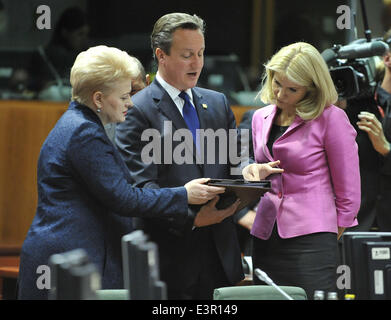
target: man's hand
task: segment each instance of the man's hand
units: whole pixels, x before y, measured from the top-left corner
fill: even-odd
[[[217,195],[225,192],[225,188],[221,187],[209,186],[204,183],[208,182],[211,178],[201,178],[197,179],[189,181],[191,182],[186,183],[184,187],[186,188],[188,197],[188,204],[203,204],[212,199]]]
[[[367,132],[370,140],[373,146],[376,151],[384,156],[390,152],[390,145],[386,138],[381,124],[374,114],[368,112],[362,111],[357,117],[361,120],[357,124],[359,128],[363,131]]]
[[[235,200],[237,201],[229,207],[225,209],[220,210],[216,209],[215,205],[216,205],[219,199],[219,196],[216,196],[211,202],[201,207],[200,211],[197,214],[194,221],[194,227],[202,227],[219,223],[223,221],[226,218],[234,214],[240,203],[239,199]]]
[[[265,178],[271,174],[280,173],[284,172],[284,170],[279,168],[274,168],[277,167],[280,163],[279,159],[277,161],[260,164],[261,163],[254,163],[247,166],[242,170],[242,173],[245,180],[252,181],[257,181],[265,179]]]

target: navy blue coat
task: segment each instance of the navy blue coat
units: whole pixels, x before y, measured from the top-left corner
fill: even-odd
[[[92,110],[73,101],[66,112],[59,120],[43,144],[38,161],[38,204],[35,216],[22,248],[20,265],[18,298],[23,299],[47,299],[47,289],[39,290],[35,284],[39,276],[36,269],[40,265],[47,265],[49,257],[53,254],[64,252],[77,248],[86,249],[90,259],[97,267],[102,277],[102,288],[122,288],[121,236],[132,231],[132,217],[163,217],[174,221],[179,224],[186,224],[193,219],[187,206],[187,193],[185,187],[158,189],[139,189],[132,186],[130,173],[118,152],[108,138],[100,120]]]

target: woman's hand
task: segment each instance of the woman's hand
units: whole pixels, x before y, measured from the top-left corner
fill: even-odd
[[[203,204],[212,199],[216,197],[216,195],[220,194],[225,192],[225,188],[221,187],[209,186],[204,183],[208,182],[211,178],[201,178],[197,179],[189,181],[191,182],[186,183],[184,187],[186,188],[188,197],[188,204]]]
[[[284,170],[279,168],[274,168],[277,167],[280,163],[279,159],[277,161],[260,164],[258,163],[254,163],[247,166],[242,170],[242,173],[245,180],[252,181],[257,181],[265,179],[265,178],[271,174],[280,173],[284,172]]]
[[[359,128],[363,131],[367,132],[370,140],[373,146],[376,151],[384,156],[390,152],[390,145],[386,138],[381,124],[374,114],[368,112],[362,111],[357,117],[361,120],[357,124]]]
[[[338,232],[337,239],[338,241],[344,232],[345,230],[345,227],[338,227]]]

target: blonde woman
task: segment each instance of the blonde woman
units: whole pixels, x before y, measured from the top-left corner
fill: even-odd
[[[50,255],[78,248],[84,248],[102,276],[102,288],[122,288],[123,284],[121,266],[121,236],[132,231],[132,221],[130,217],[140,216],[157,217],[170,219],[179,224],[191,223],[197,226],[202,226],[217,223],[234,212],[236,207],[206,215],[201,213],[195,217],[189,213],[188,204],[203,204],[225,190],[211,187],[204,184],[208,179],[200,179],[191,181],[183,187],[159,189],[139,189],[131,186],[131,177],[127,168],[119,154],[105,133],[104,124],[124,121],[127,111],[132,105],[130,95],[132,88],[132,79],[137,78],[139,68],[127,53],[118,49],[104,46],[97,46],[80,53],[77,57],[71,71],[70,78],[73,90],[71,102],[68,109],[55,126],[48,136],[42,147],[38,162],[38,203],[36,214],[22,248],[18,289],[18,298],[23,299],[47,299],[48,289],[37,289],[37,266],[47,265]]]
[[[338,253],[337,242],[345,228],[357,225],[356,217],[360,204],[360,181],[357,145],[355,141],[356,134],[344,111],[333,105],[337,99],[337,93],[325,63],[317,50],[310,44],[299,42],[287,46],[278,51],[265,66],[264,85],[260,93],[261,100],[271,104],[256,111],[253,117],[252,126],[255,163],[244,168],[243,173],[245,180],[256,180],[263,177],[259,170],[264,162],[278,161],[283,173],[271,177],[273,189],[261,198],[251,232],[253,236],[253,267],[263,269],[278,285],[292,285],[301,287],[306,290],[308,298],[312,298],[314,290],[334,291],[336,284],[336,270]],[[256,284],[261,282],[254,277]]]

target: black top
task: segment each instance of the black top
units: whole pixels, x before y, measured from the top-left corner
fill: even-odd
[[[274,124],[273,123],[270,133],[269,138],[267,144],[267,146],[269,150],[271,155],[273,156],[272,148],[275,141],[284,134],[284,133],[288,128],[290,126],[282,126]]]

